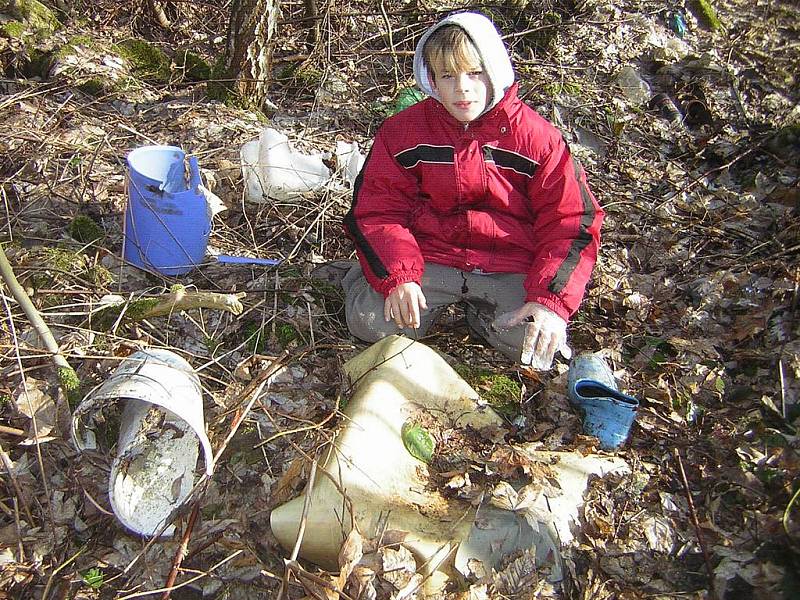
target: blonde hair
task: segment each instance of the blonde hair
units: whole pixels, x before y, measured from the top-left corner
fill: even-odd
[[[424,45],[423,52],[424,63],[427,67],[431,81],[435,79],[436,73],[454,73],[472,70],[477,66],[483,67],[481,58],[475,46],[470,38],[462,28],[456,25],[442,27],[433,32]]]

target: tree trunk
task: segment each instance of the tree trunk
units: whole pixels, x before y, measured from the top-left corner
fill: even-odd
[[[225,61],[225,72],[232,89],[244,99],[258,107],[262,106],[266,98],[272,61],[272,43],[276,33],[279,13],[279,0],[233,0],[229,25]]]

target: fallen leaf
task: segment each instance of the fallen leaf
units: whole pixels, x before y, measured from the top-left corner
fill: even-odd
[[[402,545],[398,549],[388,548],[382,548],[379,552],[382,559],[382,570],[381,577],[396,589],[401,590],[407,586],[416,572],[416,563],[410,551]]]
[[[28,439],[21,443],[26,444],[48,441],[55,439],[49,435],[54,429],[57,413],[55,400],[47,391],[49,386],[47,382],[30,378],[23,380],[14,392],[13,399],[18,412],[30,419],[28,430]]]
[[[338,560],[340,571],[338,575],[335,579],[334,583],[339,590],[343,590],[356,564],[360,561],[363,556],[363,538],[354,526],[349,533],[339,553]]]
[[[538,583],[538,575],[536,569],[535,557],[527,548],[519,557],[514,560],[503,570],[499,572],[494,576],[492,584],[493,588],[500,594],[508,596],[514,596],[532,588]]]

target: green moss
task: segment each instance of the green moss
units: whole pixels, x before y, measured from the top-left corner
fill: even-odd
[[[212,66],[198,55],[188,50],[181,50],[176,55],[174,61],[177,70],[183,73],[185,79],[193,81],[206,81],[212,78]]]
[[[258,354],[263,354],[267,347],[267,337],[261,324],[256,322],[250,322],[245,325],[243,329],[245,336],[245,346],[251,353]]]
[[[138,77],[159,82],[167,82],[170,77],[170,59],[162,50],[144,40],[130,39],[117,44],[115,48],[119,55],[130,63],[132,73]]]
[[[581,85],[579,83],[571,82],[552,82],[545,85],[544,89],[548,96],[553,97],[553,98],[563,93],[575,97],[580,96],[582,89]]]
[[[210,336],[206,336],[204,339],[204,344],[210,355],[214,355],[218,349],[222,346],[222,342]]]
[[[71,408],[75,408],[80,400],[81,399],[80,388],[80,381],[75,371],[70,367],[59,367],[57,370],[59,382],[65,393],[69,404]]]
[[[276,337],[278,342],[282,348],[286,348],[293,342],[299,339],[300,337],[298,330],[292,325],[288,323],[280,323],[276,328]]]
[[[44,260],[44,264],[45,268],[51,268],[68,273],[77,274],[83,274],[86,270],[85,255],[63,248],[55,247],[53,248],[43,248]]]
[[[94,40],[90,36],[86,35],[79,34],[70,37],[67,41],[67,45],[76,46],[90,47],[94,45]]]
[[[114,281],[114,277],[110,270],[103,266],[98,264],[88,267],[83,278],[100,287],[106,286]]]
[[[37,38],[46,38],[62,27],[54,12],[37,0],[14,0],[6,10],[10,12],[11,16],[26,23],[29,29],[35,34]]]
[[[58,48],[53,55],[55,59],[61,59],[76,54],[79,47],[90,48],[96,43],[89,37],[84,35],[76,35],[70,37],[62,46]]]
[[[23,22],[17,21],[10,21],[0,24],[0,34],[4,37],[17,40],[21,40],[28,31],[28,27]]]
[[[143,318],[160,303],[160,298],[142,298],[129,303],[125,314],[132,320],[139,320]]]
[[[107,86],[108,81],[100,78],[91,78],[84,81],[77,86],[79,90],[88,95],[94,97],[101,97],[113,90]]]
[[[29,62],[24,68],[24,72],[27,77],[36,77],[47,78],[51,64],[51,54],[37,49],[32,49],[29,53]]]
[[[488,369],[463,365],[458,365],[454,368],[458,374],[477,391],[486,402],[500,414],[507,417],[512,417],[518,413],[522,388],[520,384],[506,375],[495,373]]]
[[[277,80],[283,83],[300,89],[315,90],[322,81],[323,73],[317,68],[305,63],[298,64],[289,64],[280,70],[277,75]]]
[[[525,35],[523,39],[533,50],[537,54],[545,54],[550,50],[557,36],[560,26],[563,21],[562,15],[557,12],[551,11],[543,14],[540,21],[533,27],[530,27],[531,31]]]
[[[718,30],[722,28],[722,24],[718,17],[714,8],[708,0],[694,0],[691,4],[692,11],[701,23],[713,31]]]
[[[85,244],[90,244],[100,240],[104,237],[105,233],[101,226],[90,217],[85,215],[76,215],[69,226],[69,235],[79,242]]]
[[[142,298],[137,300],[132,301],[126,305],[122,304],[109,306],[99,311],[92,316],[92,325],[99,331],[108,331],[118,319],[121,312],[124,308],[124,319],[131,321],[138,321],[145,317],[161,301],[157,298]]]
[[[227,104],[229,98],[233,93],[229,84],[225,66],[225,60],[224,55],[220,55],[214,63],[211,68],[210,80],[206,87],[206,94],[209,99],[218,101]]]

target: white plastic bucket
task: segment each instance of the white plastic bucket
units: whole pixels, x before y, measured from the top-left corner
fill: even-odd
[[[205,429],[201,388],[199,378],[187,361],[173,352],[163,349],[145,349],[136,352],[122,362],[106,381],[87,395],[76,410],[73,419],[72,438],[77,448],[84,449],[93,446],[93,434],[82,429],[82,417],[92,411],[100,411],[111,402],[123,402],[118,440],[109,478],[109,496],[112,509],[122,524],[131,531],[143,536],[170,535],[175,527],[167,524],[168,519],[188,498],[194,485],[194,474],[198,456],[198,440],[203,449],[206,474],[210,475],[213,469],[213,455]]]

